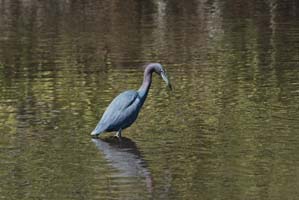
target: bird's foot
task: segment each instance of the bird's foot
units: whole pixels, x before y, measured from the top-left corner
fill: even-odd
[[[115,135],[115,136],[118,140],[120,143],[122,141],[122,137]]]
[[[116,133],[115,137],[118,138],[118,139],[120,143],[122,138],[121,133],[121,129]]]
[[[99,138],[99,134],[91,134],[91,137],[94,138]]]

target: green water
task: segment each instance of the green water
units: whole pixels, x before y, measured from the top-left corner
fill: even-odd
[[[1,0],[0,6],[0,199],[130,199],[159,199],[238,200],[242,199],[265,200],[298,199],[299,192],[299,3],[295,0],[282,2],[273,0],[265,1],[183,1],[175,0],[133,1],[107,0],[99,1],[83,0],[79,1],[55,0],[51,1],[23,0],[13,1]],[[152,88],[136,123],[123,132],[124,142],[119,145],[108,132],[101,139],[93,139],[89,136],[108,104],[117,94],[127,89],[138,89],[142,81],[143,73],[141,66],[147,62],[161,62],[167,71],[174,89],[171,93],[159,76],[154,75]]]

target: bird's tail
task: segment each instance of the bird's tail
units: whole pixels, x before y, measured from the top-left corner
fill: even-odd
[[[105,130],[104,126],[102,125],[104,124],[98,124],[95,129],[91,132],[91,136],[97,136],[104,132]]]

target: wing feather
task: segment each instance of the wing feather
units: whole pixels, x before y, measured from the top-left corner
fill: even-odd
[[[116,131],[120,129],[122,127],[129,125],[134,122],[136,118],[139,110],[138,109],[139,97],[137,92],[133,90],[129,90],[122,93],[117,96],[110,104],[107,108],[102,117],[95,130],[99,133],[101,132],[108,131]]]

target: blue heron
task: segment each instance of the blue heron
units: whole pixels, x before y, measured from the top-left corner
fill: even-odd
[[[166,83],[171,90],[171,85],[163,68],[161,64],[157,63],[151,63],[146,66],[144,72],[144,77],[143,82],[141,86],[138,91],[132,90],[125,91],[118,95],[110,104],[107,108],[98,124],[91,134],[93,136],[97,136],[104,132],[110,132],[114,131],[118,132],[114,135],[121,139],[121,134],[122,130],[132,125],[132,124],[136,119],[141,108],[145,101],[152,82],[152,73],[155,72],[162,77],[162,78]]]

